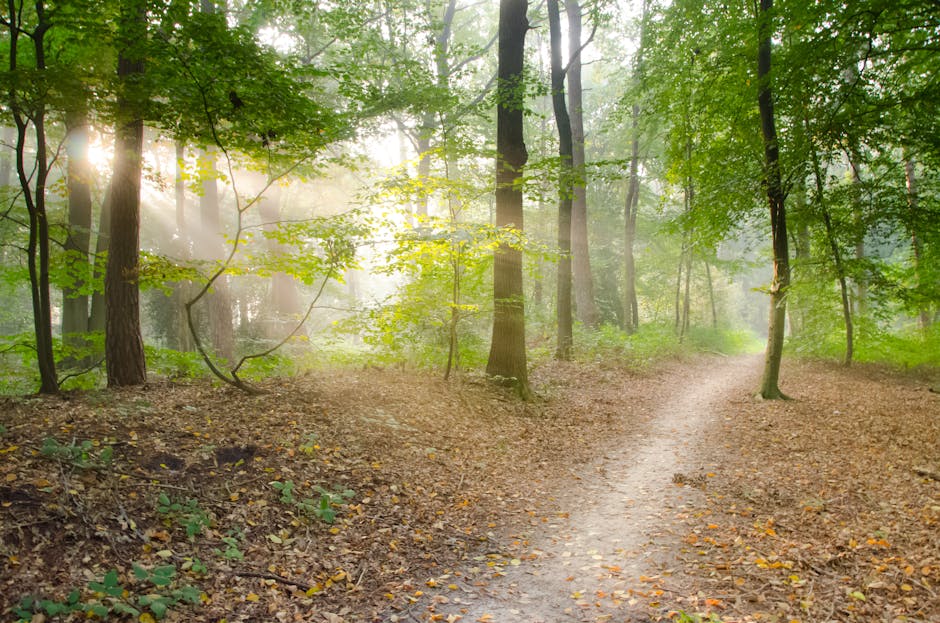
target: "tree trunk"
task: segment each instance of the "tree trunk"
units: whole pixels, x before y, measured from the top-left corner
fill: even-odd
[[[573,185],[571,217],[571,239],[573,279],[577,316],[582,323],[589,327],[596,327],[599,322],[599,314],[596,301],[590,259],[586,191],[585,145],[583,110],[581,47],[582,15],[579,0],[565,0],[568,28],[569,60],[567,75],[569,113],[572,144],[571,165],[573,176]]]
[[[919,198],[915,165],[914,160],[905,153],[904,158],[905,178],[909,211],[908,226],[908,234],[910,238],[913,258],[913,264],[915,284],[918,288],[923,285],[922,268],[922,250],[918,232],[919,210]],[[926,332],[932,323],[929,310],[925,304],[921,302],[918,305],[918,317],[921,330]]]
[[[770,292],[770,310],[768,328],[768,340],[760,392],[764,399],[779,399],[787,397],[779,390],[779,376],[783,350],[787,300],[786,296],[790,281],[788,240],[786,226],[785,198],[782,185],[779,157],[779,147],[776,133],[771,75],[771,57],[773,30],[771,13],[774,0],[760,0],[758,19],[758,52],[757,57],[758,103],[764,152],[764,179],[771,221],[773,255],[773,276]]]
[[[15,155],[17,176],[28,216],[27,260],[36,344],[37,365],[40,375],[40,393],[53,394],[59,392],[53,349],[49,271],[50,260],[49,231],[46,207],[46,189],[49,167],[45,128],[46,108],[45,101],[41,99],[32,104],[33,108],[24,111],[24,102],[11,80],[8,89],[8,103],[16,128]],[[30,35],[33,46],[35,72],[41,75],[46,71],[44,37],[50,26],[46,18],[44,1],[35,2],[37,24]],[[14,6],[11,2],[3,23],[10,35],[8,56],[10,73],[19,72],[17,48],[22,31],[21,14],[14,11]],[[27,132],[31,122],[36,143],[35,164],[28,168],[25,161]]]
[[[571,358],[573,336],[572,323],[572,192],[573,188],[572,177],[572,159],[573,147],[572,128],[565,100],[565,73],[562,65],[560,20],[558,0],[548,0],[547,6],[550,31],[551,63],[551,91],[553,107],[559,139],[559,153],[560,159],[558,179],[559,206],[558,211],[558,245],[559,259],[557,275],[557,339],[556,358],[566,360]]]
[[[181,141],[177,140],[175,144],[176,167],[175,184],[175,200],[176,230],[175,251],[178,259],[183,262],[191,260],[191,241],[189,232],[186,222],[186,204],[184,174],[185,154],[185,144]],[[174,330],[174,347],[181,352],[190,352],[194,348],[187,324],[185,304],[191,296],[191,281],[184,281],[173,284],[172,305],[175,317]]]
[[[506,229],[524,230],[522,192],[516,183],[521,176],[528,157],[523,135],[523,89],[524,43],[529,24],[526,16],[528,0],[500,0],[499,25],[496,186],[496,226]],[[494,253],[494,318],[491,345],[487,367],[487,374],[512,380],[521,396],[526,400],[531,397],[527,374],[522,259],[522,251],[504,243]]]
[[[90,235],[92,222],[91,167],[88,159],[89,127],[87,117],[84,112],[71,112],[66,115],[67,135],[66,139],[69,222],[65,247],[69,278],[73,281],[63,287],[62,332],[63,343],[67,346],[80,349],[86,345],[85,339],[89,329],[89,296],[80,292],[90,280]],[[81,361],[72,355],[65,361],[76,365]]]
[[[811,152],[811,157],[816,189],[816,201],[824,222],[827,240],[833,260],[840,289],[845,332],[846,346],[843,363],[846,367],[851,364],[854,353],[854,325],[847,278],[841,252],[832,223],[831,214],[826,203],[825,194],[825,173],[822,168],[817,150],[813,148]],[[809,119],[804,116],[804,128],[809,132]]]
[[[111,187],[110,183],[101,207],[99,218],[99,225],[96,240],[92,271],[95,283],[103,283],[105,278],[107,257],[111,244]],[[104,333],[106,325],[106,306],[104,289],[96,289],[93,293],[91,299],[91,312],[89,320],[89,332]]]
[[[10,185],[14,159],[16,158],[11,158],[8,151],[5,148],[0,151],[0,189]],[[3,146],[14,145],[17,137],[17,132],[15,127],[3,127]]]
[[[638,300],[636,290],[636,270],[634,252],[638,206],[639,184],[638,168],[639,156],[639,104],[634,104],[632,108],[632,131],[630,171],[624,211],[625,224],[624,235],[624,286],[623,319],[624,329],[629,333],[634,333],[639,329]]]
[[[709,297],[712,322],[712,329],[718,329],[717,309],[713,283],[710,266],[710,262],[705,258],[704,262],[706,273],[707,285]]]
[[[222,259],[224,252],[224,237],[221,226],[220,208],[216,164],[216,157],[214,151],[208,149],[203,151],[200,157],[202,161],[199,168],[204,178],[202,182],[202,193],[200,197],[200,212],[203,241],[201,259],[216,261]],[[228,276],[223,273],[213,285],[213,290],[207,294],[207,301],[210,341],[217,356],[232,362],[234,356],[234,332],[231,294]]]
[[[294,277],[279,271],[271,277],[270,303],[267,316],[266,336],[273,339],[282,337],[281,327],[289,325],[293,326],[304,311]],[[259,202],[259,213],[267,231],[274,231],[281,219],[280,205],[282,190],[276,183],[271,185]],[[274,256],[283,254],[284,247],[274,239],[268,238],[267,243],[267,252]],[[304,332],[302,327],[298,332]]]
[[[134,83],[144,71],[144,63],[139,51],[134,49],[146,36],[146,4],[140,0],[129,0],[122,5],[120,30],[123,42],[118,61],[118,77],[123,89],[118,101],[119,116],[116,124],[114,168],[111,190],[111,212],[110,231],[112,235],[105,278],[106,322],[105,343],[108,383],[109,387],[143,384],[146,380],[146,365],[139,320],[139,291],[138,284],[139,262],[140,192],[142,165],[143,133],[142,111],[144,100]]]

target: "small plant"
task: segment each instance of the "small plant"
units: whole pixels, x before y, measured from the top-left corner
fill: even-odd
[[[331,524],[335,521],[336,515],[334,505],[340,505],[356,494],[348,488],[340,492],[331,492],[320,486],[315,486],[314,490],[320,494],[319,500],[307,497],[299,500],[294,495],[295,483],[291,480],[283,481],[274,481],[269,484],[280,493],[280,501],[286,505],[293,506],[305,514],[314,516],[326,523]]]
[[[239,546],[242,535],[239,531],[233,530],[229,530],[226,537],[222,537],[221,541],[226,546],[224,550],[216,547],[213,551],[214,554],[227,560],[243,560],[244,555]]]
[[[100,469],[111,465],[113,458],[113,446],[107,445],[98,450],[94,441],[86,440],[78,443],[74,440],[64,445],[54,438],[48,436],[43,442],[40,452],[44,457],[66,464],[83,469],[93,468]]]
[[[165,516],[165,523],[169,524],[174,522],[181,526],[185,529],[187,537],[191,539],[203,533],[211,524],[211,518],[206,511],[199,507],[198,502],[195,498],[189,498],[183,502],[173,500],[165,493],[161,493],[158,498],[157,512]]]
[[[147,569],[135,564],[133,568],[133,576],[138,583],[145,583],[151,586],[141,586],[139,592],[132,592],[122,584],[117,570],[111,569],[101,579],[89,582],[86,589],[92,594],[87,601],[82,601],[80,589],[73,589],[63,601],[43,599],[31,595],[23,597],[12,610],[19,622],[33,621],[35,614],[44,613],[50,617],[84,612],[87,617],[107,618],[111,615],[128,615],[139,618],[145,610],[149,610],[155,619],[162,619],[170,608],[181,603],[199,604],[201,599],[201,592],[197,587],[186,585],[173,588],[177,571],[173,564]]]
[[[300,451],[309,456],[314,454],[314,452],[320,448],[315,433],[310,433],[305,435],[303,443],[301,443],[299,447]]]

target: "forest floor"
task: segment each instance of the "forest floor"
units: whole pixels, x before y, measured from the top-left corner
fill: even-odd
[[[0,402],[0,621],[84,620],[90,610],[114,620],[235,622],[304,621],[622,622],[720,620],[725,622],[940,621],[940,395],[929,390],[939,379],[869,367],[846,369],[822,363],[785,362],[781,383],[793,401],[760,401],[753,396],[762,362],[758,357],[712,357],[669,361],[639,372],[611,364],[545,363],[532,373],[538,401],[526,404],[477,377],[446,383],[427,373],[375,368],[327,372],[265,384],[266,394],[253,397],[205,383],[157,383],[141,389],[73,394],[57,398],[8,398]]]

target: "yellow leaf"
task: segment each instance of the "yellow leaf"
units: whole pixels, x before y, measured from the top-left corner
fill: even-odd
[[[138,619],[140,623],[155,623],[154,617],[149,613],[145,612],[140,615]]]
[[[906,591],[908,592],[913,590],[913,587],[909,584],[903,583],[900,587],[902,591]]]
[[[253,602],[258,602],[260,599],[259,595],[258,595],[254,593],[249,593],[245,598],[246,601]]]

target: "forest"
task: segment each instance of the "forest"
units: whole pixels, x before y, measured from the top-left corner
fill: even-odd
[[[735,2],[679,0],[9,0],[0,11],[0,492],[0,617],[4,620],[409,621],[928,621],[940,611],[940,400],[940,13],[932,0],[742,0]]]

